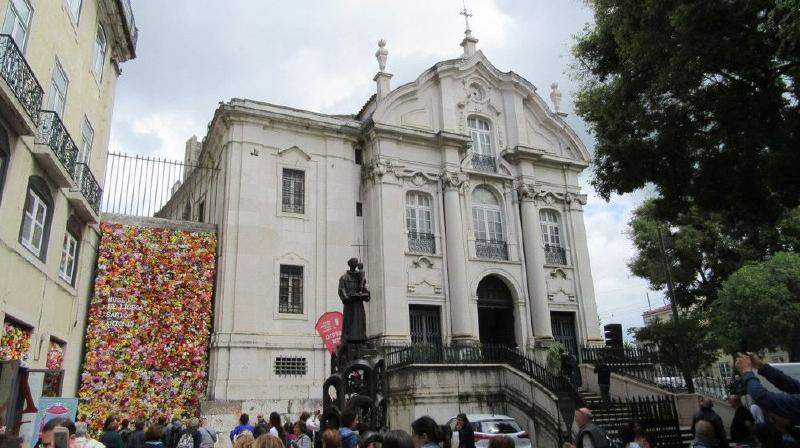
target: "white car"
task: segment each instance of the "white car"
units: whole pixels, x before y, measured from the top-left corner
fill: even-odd
[[[486,448],[492,438],[499,436],[507,436],[513,439],[515,443],[515,448],[531,448],[532,444],[531,437],[529,433],[521,428],[519,424],[511,417],[503,415],[475,414],[468,414],[467,417],[473,429],[474,433],[476,448]],[[446,424],[453,430],[452,443],[451,448],[458,448],[459,444],[459,437],[456,428],[456,417],[452,417]]]

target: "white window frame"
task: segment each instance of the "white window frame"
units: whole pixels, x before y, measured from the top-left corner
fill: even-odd
[[[62,255],[59,270],[59,277],[72,286],[75,278],[76,266],[79,249],[79,239],[74,236],[70,231],[66,231],[64,237],[62,248]]]
[[[107,36],[101,24],[98,26],[95,43],[93,53],[92,66],[92,70],[97,81],[101,82],[102,80],[108,46]]]
[[[542,209],[539,211],[540,225],[542,236],[543,244],[547,246],[562,248],[565,247],[563,234],[560,223],[560,215],[557,211],[550,209]]]
[[[28,196],[25,209],[23,212],[23,228],[20,243],[38,257],[41,256],[47,229],[47,215],[50,211],[47,203],[33,188],[28,188]],[[35,241],[35,230],[38,227],[40,231],[38,241]],[[37,219],[40,208],[42,211],[41,216],[41,220]],[[27,236],[25,231],[26,227],[28,229]]]
[[[281,176],[280,195],[281,201],[279,206],[282,213],[292,215],[305,215],[307,205],[306,194],[307,190],[306,183],[306,171],[298,167],[281,167]],[[284,186],[287,181],[287,172],[297,172],[302,174],[302,182],[298,182],[296,181],[291,184],[288,193]],[[285,204],[291,207],[296,205],[297,200],[293,201],[292,198],[302,200],[302,211],[290,210],[283,209]],[[298,192],[296,187],[297,183],[302,185],[302,192]],[[288,204],[286,201],[288,198]]]
[[[89,121],[88,117],[85,117],[81,128],[81,144],[77,160],[78,163],[83,163],[89,166],[91,158],[91,152],[93,144],[94,131],[90,121]]]
[[[75,25],[79,25],[80,16],[82,8],[82,0],[66,0],[70,17]]]
[[[26,50],[28,36],[29,36],[31,22],[34,11],[28,0],[10,0],[6,11],[6,15],[3,22],[2,33],[11,35],[17,45],[24,54]],[[18,10],[18,4],[28,8],[29,13],[26,21],[22,19]],[[17,41],[17,34],[22,33],[22,42]]]
[[[56,58],[51,77],[51,82],[47,106],[48,110],[56,112],[63,121],[65,106],[69,84],[69,79],[58,59]],[[60,76],[63,80],[63,93],[62,91],[56,76]]]
[[[473,153],[494,157],[495,156],[492,133],[492,125],[490,121],[480,116],[471,116],[467,118],[467,125],[472,141],[472,149]]]
[[[407,231],[421,233],[434,234],[432,204],[431,196],[425,193],[415,191],[411,191],[406,194],[406,221]]]
[[[474,235],[476,240],[481,240],[493,242],[506,242],[504,221],[502,207],[496,195],[488,189],[479,187],[474,190],[472,196],[473,201],[472,208]],[[476,199],[476,193],[479,189],[491,194],[495,202],[494,204],[477,203]]]

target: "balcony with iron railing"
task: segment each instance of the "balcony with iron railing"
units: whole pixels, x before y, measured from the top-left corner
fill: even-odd
[[[434,235],[430,233],[412,231],[408,231],[408,248],[409,252],[431,254],[435,254],[436,250],[435,239]]]
[[[43,90],[22,52],[10,35],[0,33],[0,76],[3,80],[0,84],[0,108],[3,116],[16,133],[22,135],[35,135],[39,118],[39,111],[43,98]]]
[[[551,265],[562,265],[562,266],[567,264],[566,251],[564,247],[553,245],[544,245],[545,259],[546,264]]]
[[[490,155],[477,153],[472,153],[472,165],[475,170],[485,172],[493,173],[497,172],[497,166],[496,159],[494,155]]]
[[[478,258],[504,260],[508,260],[508,250],[507,243],[504,241],[477,239],[475,240],[476,254]]]
[[[76,191],[71,193],[79,193],[79,196],[75,197],[72,201],[78,213],[88,220],[94,222],[99,215],[102,190],[99,184],[90,169],[89,165],[85,163],[76,163],[74,171],[74,179],[76,186]],[[75,195],[68,194],[68,199]]]

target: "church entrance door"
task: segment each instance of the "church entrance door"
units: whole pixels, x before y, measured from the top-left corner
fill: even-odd
[[[481,343],[505,345],[511,347],[516,347],[515,330],[512,294],[506,285],[500,278],[490,275],[481,280],[477,288],[478,304],[479,337]]]

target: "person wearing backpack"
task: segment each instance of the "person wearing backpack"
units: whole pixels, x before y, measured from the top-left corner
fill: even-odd
[[[199,418],[194,417],[189,420],[188,426],[184,429],[175,437],[173,439],[177,439],[177,443],[174,448],[200,448],[202,440],[202,436],[199,430]]]
[[[198,430],[201,435],[201,439],[200,448],[213,448],[217,440],[217,436],[216,431],[208,427],[208,422],[206,418],[201,418],[201,424]]]

